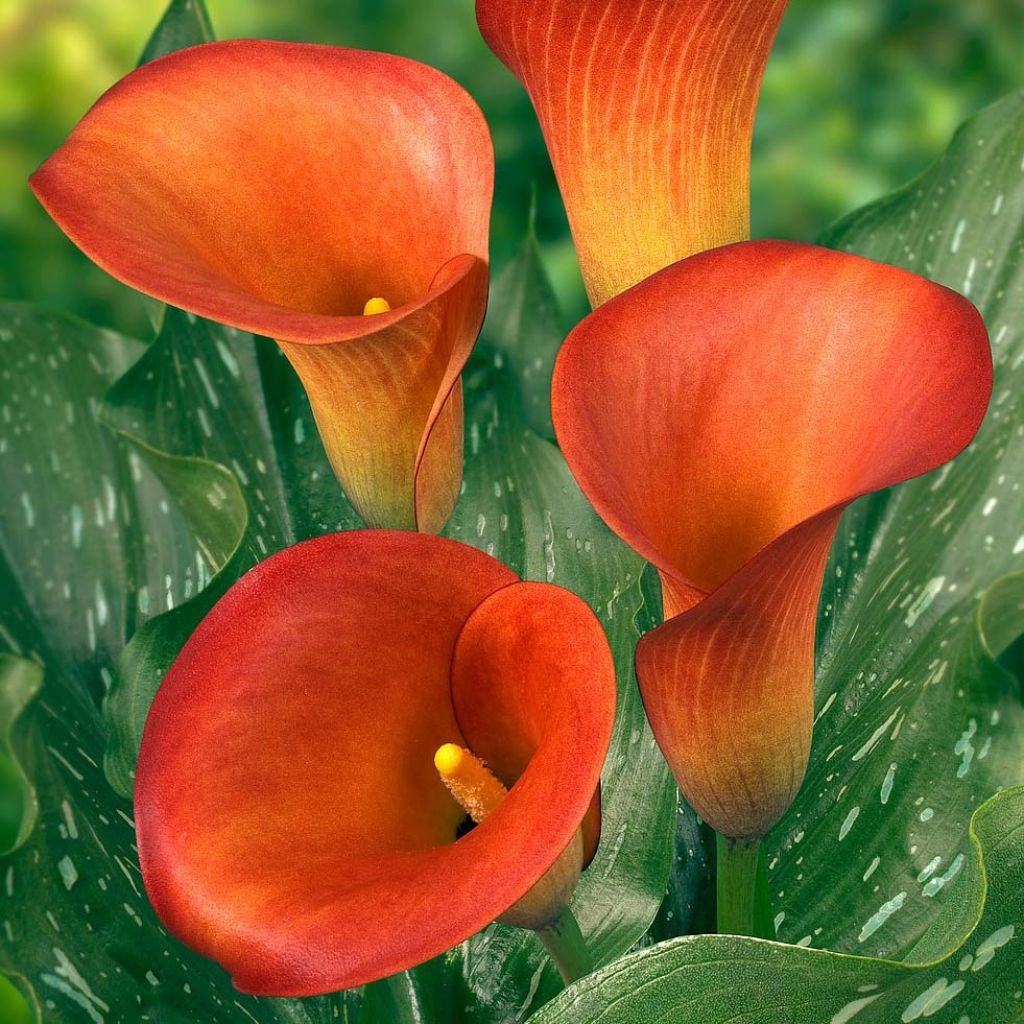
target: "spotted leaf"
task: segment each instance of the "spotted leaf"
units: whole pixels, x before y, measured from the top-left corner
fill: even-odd
[[[956,892],[903,963],[728,936],[694,936],[673,940],[630,955],[573,986],[530,1019],[531,1024],[719,1024],[736,1021],[752,1024],[905,1024],[926,1019],[936,1024],[1019,1021],[1023,1009],[1020,973],[1024,895],[1019,879],[1024,858],[1024,787],[1000,793],[976,811],[970,826],[969,851]]]

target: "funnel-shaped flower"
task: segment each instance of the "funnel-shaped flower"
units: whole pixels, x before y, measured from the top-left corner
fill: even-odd
[[[615,684],[611,656],[599,623],[583,601],[555,585],[524,583],[494,559],[457,542],[405,532],[360,531],[326,536],[286,549],[253,569],[222,598],[184,647],[156,695],[143,737],[135,793],[140,860],[147,891],[161,920],[184,942],[227,967],[239,989],[258,994],[299,996],[338,990],[388,975],[439,954],[503,915],[536,885],[571,843],[581,843],[575,874],[594,855],[599,831],[598,782],[614,718]],[[454,743],[483,759],[508,793],[480,824],[460,837],[467,818],[434,767],[445,745]]]
[[[175,53],[141,67],[106,93],[30,181],[37,196],[64,232],[100,266],[133,287],[188,311],[277,339],[302,379],[330,460],[351,501],[368,524],[437,531],[451,512],[461,481],[462,435],[460,372],[476,338],[486,302],[487,231],[494,165],[486,125],[476,105],[456,83],[429,67],[391,55],[308,45],[244,40],[204,45]]]
[[[558,178],[591,302],[596,306],[666,266],[694,253],[749,237],[749,169],[751,136],[762,74],[787,0],[477,0],[477,19],[487,43],[525,86],[536,110]]]
[[[758,838],[780,817],[798,790],[808,757],[812,727],[814,626],[823,569],[841,512],[854,498],[936,468],[969,443],[983,417],[991,387],[991,361],[985,328],[974,306],[957,294],[905,271],[842,253],[784,242],[749,242],[714,250],[677,263],[594,312],[573,331],[560,353],[553,382],[553,417],[565,455],[581,487],[610,526],[661,572],[667,621],[640,640],[637,673],[653,731],[687,799],[719,832],[736,839]]]

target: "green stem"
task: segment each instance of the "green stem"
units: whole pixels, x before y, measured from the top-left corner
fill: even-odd
[[[557,968],[566,986],[593,971],[593,961],[577,922],[568,906],[553,924],[537,932],[539,937]]]
[[[774,938],[767,901],[766,880],[761,869],[762,857],[759,841],[736,841],[717,835],[717,924],[719,933],[749,936]]]

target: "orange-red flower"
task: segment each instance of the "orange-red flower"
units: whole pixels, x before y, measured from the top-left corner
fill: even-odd
[[[722,248],[679,262],[595,311],[573,331],[560,353],[553,382],[553,417],[562,449],[581,487],[610,526],[659,569],[667,621],[641,639],[637,654],[638,679],[653,730],[686,798],[719,832],[736,839],[759,838],[780,817],[798,790],[808,758],[813,714],[813,654],[816,607],[828,551],[842,510],[855,498],[935,468],[967,445],[983,417],[991,387],[991,358],[983,321],[967,299],[908,272],[846,254],[784,242],[749,242]]]
[[[487,292],[487,233],[494,164],[486,125],[476,105],[455,82],[427,66],[395,56],[322,46],[243,40],[197,46],[144,65],[105,94],[30,181],[39,199],[68,236],[106,271],[143,292],[206,317],[277,339],[305,385],[328,455],[348,496],[368,524],[436,531],[448,516],[459,491],[462,461],[462,409],[459,376],[480,328]]]
[[[591,301],[596,306],[680,258],[749,237],[749,168],[751,135],[762,74],[787,0],[477,0],[477,19],[487,43],[524,84],[537,111],[562,193]]]
[[[614,719],[615,681],[610,652],[599,623],[582,599],[550,584],[524,583],[495,559],[456,542],[407,532],[357,531],[318,538],[279,553],[252,570],[222,598],[182,650],[156,696],[142,741],[135,794],[140,860],[146,887],[156,911],[173,934],[229,969],[237,986],[250,993],[299,996],[338,990],[385,976],[442,952],[485,926],[517,906],[572,843],[579,843],[575,878],[596,849],[600,818],[597,786]],[[481,823],[457,839],[465,815],[435,770],[435,751],[452,742],[481,757],[509,792]]]

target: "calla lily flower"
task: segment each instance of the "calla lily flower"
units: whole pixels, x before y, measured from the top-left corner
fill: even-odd
[[[761,78],[787,0],[477,0],[477,21],[488,44],[525,86],[536,110],[561,189],[590,300],[596,306],[666,266],[692,254],[749,237],[749,172],[751,137]]]
[[[636,657],[637,676],[654,733],[688,802],[720,833],[736,840],[757,840],[779,819],[799,789],[808,758],[813,718],[813,663],[816,610],[826,559],[841,513],[855,498],[931,470],[955,456],[975,436],[991,390],[992,366],[986,332],[978,311],[960,295],[900,269],[807,245],[767,241],[726,246],[675,264],[595,311],[572,332],[558,357],[553,382],[553,417],[560,444],[577,480],[606,523],[660,571],[666,622],[641,638]]]
[[[339,990],[386,976],[437,955],[499,918],[540,929],[555,917],[596,848],[600,823],[598,785],[614,719],[615,679],[609,647],[597,619],[581,599],[551,584],[525,583],[494,559],[458,542],[408,532],[358,531],[320,537],[280,552],[253,569],[222,598],[183,648],[156,695],[144,732],[134,794],[140,861],[148,895],[165,925],[186,944],[224,965],[239,988],[253,994],[300,996]],[[452,794],[464,795],[484,777],[478,802],[463,807]],[[481,823],[467,831],[466,811],[482,808]],[[564,851],[576,851],[571,871]]]
[[[137,69],[107,92],[31,179],[31,187],[58,225],[94,262],[131,287],[191,312],[277,340],[303,381],[330,460],[348,497],[369,525],[437,531],[451,512],[462,477],[462,415],[460,373],[480,329],[487,293],[487,234],[494,161],[486,125],[477,106],[455,82],[427,66],[392,55],[282,42],[242,40],[203,45],[171,54]]]

